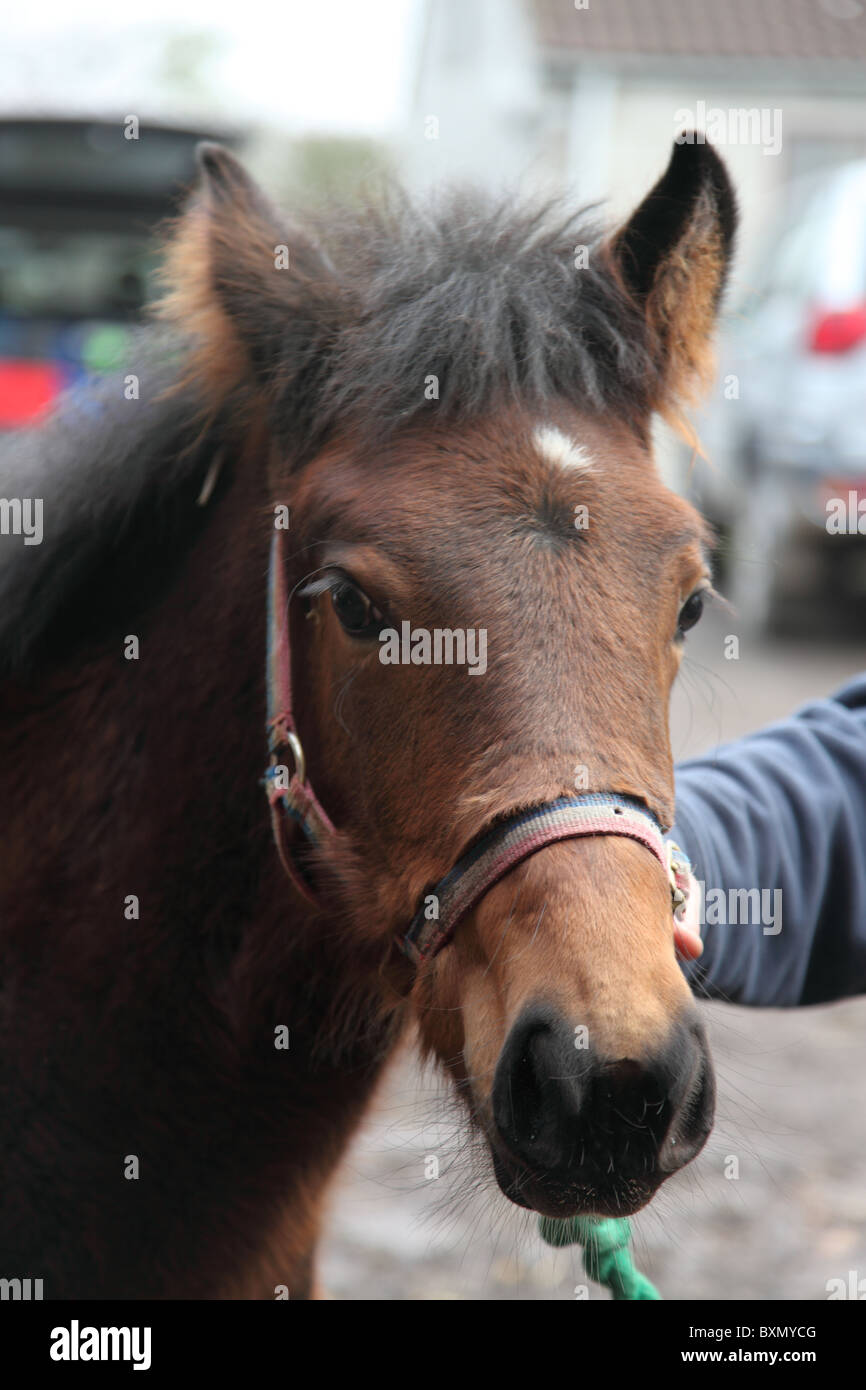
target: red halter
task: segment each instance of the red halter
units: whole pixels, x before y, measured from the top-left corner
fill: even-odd
[[[549,843],[589,835],[619,835],[638,841],[653,853],[668,875],[673,913],[679,920],[684,912],[691,881],[690,865],[683,851],[665,836],[657,820],[645,805],[634,798],[612,792],[591,792],[516,812],[512,817],[500,822],[467,851],[443,879],[425,895],[407,930],[397,938],[401,949],[416,964],[435,956],[452,938],[458,924],[493,885],[516,865]],[[286,591],[282,531],[275,530],[270,552],[267,655],[268,736],[271,761],[264,778],[276,848],[287,875],[306,900],[319,908],[322,903],[297,861],[288,836],[288,820],[296,821],[311,844],[321,843],[337,832],[307,779],[305,759],[293,718],[288,596]],[[291,755],[289,764],[279,761],[284,749]]]
[[[269,572],[267,670],[267,730],[271,761],[264,778],[274,838],[283,867],[295,887],[313,906],[319,906],[319,900],[296,860],[288,835],[288,818],[298,823],[309,841],[315,844],[335,833],[334,827],[307,780],[305,758],[293,718],[289,618],[289,597],[286,592],[282,530],[275,530],[271,545]],[[279,756],[286,749],[290,756],[289,764],[283,763]]]

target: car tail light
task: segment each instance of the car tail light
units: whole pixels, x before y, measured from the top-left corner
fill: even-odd
[[[817,353],[845,353],[866,338],[866,303],[842,311],[819,311],[814,317],[811,330],[810,350]]]
[[[61,369],[53,363],[8,359],[2,359],[0,363],[0,428],[18,427],[30,423],[39,416],[46,407],[51,404],[63,388],[64,380]]]

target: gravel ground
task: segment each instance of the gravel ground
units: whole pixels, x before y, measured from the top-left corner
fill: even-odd
[[[666,1185],[657,1199],[634,1220],[636,1260],[668,1299],[826,1299],[829,1279],[866,1279],[866,999],[831,1006],[786,1012],[705,1005],[718,1073],[719,1101],[716,1129],[700,1158]],[[446,1082],[418,1067],[409,1047],[390,1070],[376,1106],[349,1157],[337,1188],[320,1269],[333,1297],[355,1299],[570,1299],[585,1281],[578,1252],[548,1250],[536,1237],[534,1219],[507,1203],[476,1156]],[[742,646],[739,661],[724,661],[722,638],[737,627],[724,614],[714,613],[692,634],[672,713],[674,756],[682,758],[748,731],[832,690],[866,664],[864,634]],[[425,1157],[434,1153],[441,1163],[438,1180],[425,1180]],[[608,1297],[597,1285],[589,1285],[590,1298]]]

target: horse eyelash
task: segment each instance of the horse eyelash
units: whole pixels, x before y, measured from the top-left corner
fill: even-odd
[[[723,596],[714,588],[711,580],[707,579],[689,592],[682,601],[683,604],[698,593],[705,600],[714,603],[716,602],[725,603]]]
[[[727,602],[722,595],[715,589],[711,581],[709,581],[704,589],[700,590],[703,598],[712,604],[719,604],[723,605]]]
[[[347,583],[355,585],[355,581],[338,568],[327,569],[294,591],[301,599],[312,599],[330,591],[332,592],[342,584]],[[379,604],[367,594],[365,590],[360,590],[365,596],[385,623],[393,622],[385,606]]]
[[[312,579],[301,588],[296,591],[298,596],[302,598],[314,598],[337,587],[341,583],[346,582],[344,575],[337,571],[331,571]]]

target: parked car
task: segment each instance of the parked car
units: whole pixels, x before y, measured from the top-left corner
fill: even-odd
[[[842,167],[805,187],[773,237],[765,265],[719,356],[722,376],[702,435],[714,467],[701,469],[695,499],[726,536],[727,593],[744,621],[763,629],[790,618],[804,600],[831,592],[837,597],[866,598],[866,161]],[[835,519],[844,509],[846,526],[838,530]]]
[[[201,138],[217,138],[234,144],[234,134],[142,124],[138,139],[126,139],[123,125],[99,121],[0,119],[0,431],[17,427],[35,420],[61,390],[86,373],[110,369],[123,359],[128,333],[141,314],[155,267],[155,227],[176,209],[177,197],[194,179],[194,147]]]

